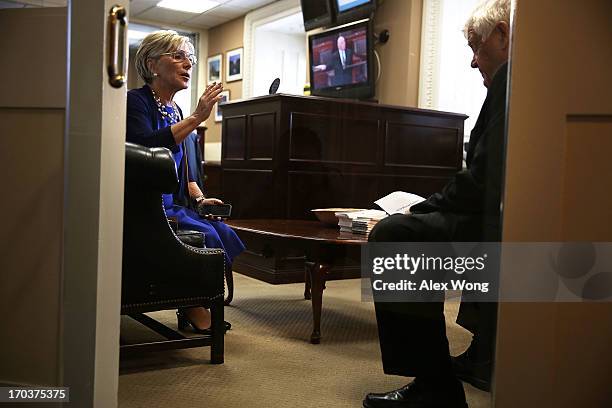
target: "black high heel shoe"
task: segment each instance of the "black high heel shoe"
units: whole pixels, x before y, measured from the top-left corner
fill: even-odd
[[[201,329],[197,328],[195,324],[187,317],[183,309],[178,309],[176,313],[177,317],[177,325],[179,330],[184,330],[190,327],[195,333],[208,335],[212,335],[212,328]],[[224,333],[231,329],[231,323],[224,321]]]

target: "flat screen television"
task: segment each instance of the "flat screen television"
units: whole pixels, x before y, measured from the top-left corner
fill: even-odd
[[[374,96],[373,62],[373,44],[370,20],[362,20],[350,25],[342,26],[309,36],[310,80],[312,95],[344,98],[367,99]]]
[[[303,14],[304,26],[306,31],[321,27],[326,27],[331,25],[333,20],[333,8],[330,2],[335,0],[301,0],[302,16]]]
[[[336,14],[335,20],[337,24],[342,24],[370,17],[371,13],[375,10],[376,4],[376,0],[331,0],[333,5],[333,10]]]

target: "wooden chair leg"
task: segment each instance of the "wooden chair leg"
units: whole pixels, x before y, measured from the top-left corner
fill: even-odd
[[[231,267],[228,267],[225,271],[225,278],[228,292],[224,302],[225,305],[229,305],[233,299],[234,290],[233,273]]]
[[[225,334],[224,313],[224,299],[220,297],[218,300],[213,301],[210,308],[212,321],[211,325],[212,331],[211,358],[211,364],[224,364],[224,338]]]

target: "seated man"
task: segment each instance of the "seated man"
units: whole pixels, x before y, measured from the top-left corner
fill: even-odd
[[[369,236],[370,241],[383,242],[499,241],[501,186],[505,120],[507,63],[509,52],[509,36],[510,0],[488,0],[476,8],[466,23],[464,33],[473,52],[471,66],[481,72],[488,92],[470,138],[466,161],[468,168],[457,173],[442,190],[411,209],[413,215],[393,215],[379,222]],[[475,334],[467,352],[453,360],[450,356],[445,330],[444,305],[442,301],[425,303],[397,302],[375,302],[384,373],[417,378],[404,387],[387,393],[367,395],[363,403],[365,408],[404,407],[467,407],[463,388],[458,377],[484,389],[489,387],[496,315],[496,303],[463,303],[457,321]]]

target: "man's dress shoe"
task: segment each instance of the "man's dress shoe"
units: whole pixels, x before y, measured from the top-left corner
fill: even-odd
[[[399,389],[386,393],[371,393],[366,396],[363,402],[363,407],[368,408],[468,408],[461,382],[451,377],[452,378],[444,382],[426,383],[417,379]]]
[[[468,383],[481,390],[488,392],[491,390],[491,385],[492,363],[490,359],[479,361],[471,357],[468,352],[466,352],[456,357],[451,357],[453,369],[457,377],[461,380]]]

